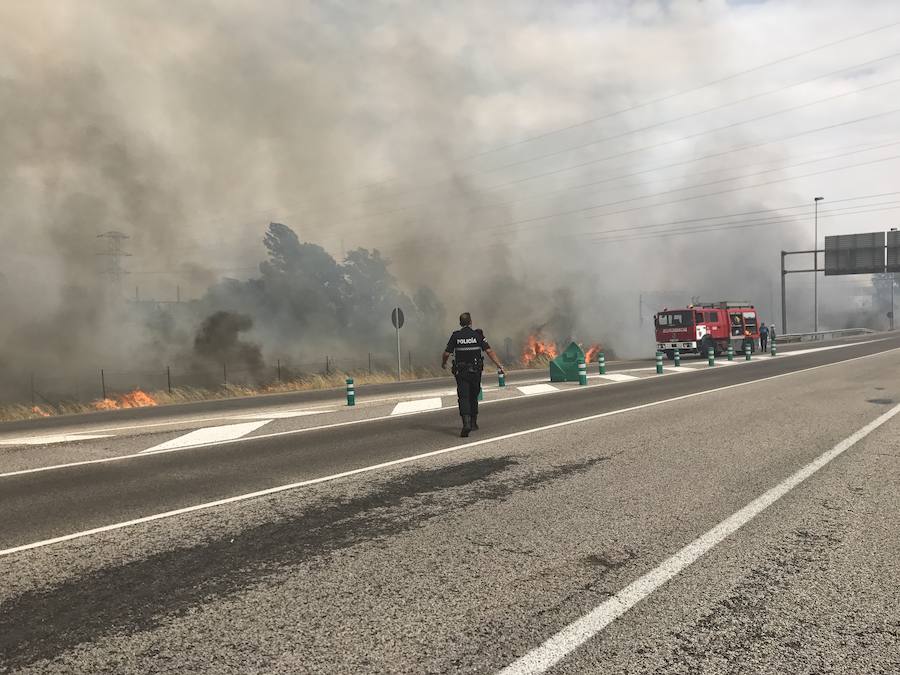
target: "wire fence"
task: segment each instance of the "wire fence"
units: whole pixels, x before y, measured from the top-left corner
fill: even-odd
[[[103,366],[79,369],[61,374],[36,371],[3,384],[3,403],[57,406],[66,403],[87,403],[120,397],[135,391],[171,393],[188,388],[213,390],[234,387],[260,388],[289,383],[314,376],[332,376],[339,373],[396,375],[398,370],[397,354],[366,353],[358,357],[335,357],[324,354],[319,361],[298,362],[278,359],[261,367],[252,368],[242,363],[205,364],[201,366],[179,367],[171,364],[149,369],[133,369]],[[400,368],[403,377],[422,376],[430,373],[439,367],[439,360],[432,354],[418,356],[413,352],[405,352],[401,358]]]

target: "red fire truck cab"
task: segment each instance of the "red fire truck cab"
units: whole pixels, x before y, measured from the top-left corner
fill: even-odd
[[[717,356],[728,348],[730,343],[736,352],[742,352],[745,344],[750,344],[751,351],[755,351],[759,338],[758,314],[754,306],[746,302],[721,301],[714,303],[701,303],[682,309],[665,309],[654,317],[657,347],[670,359],[674,358],[674,350],[678,349],[682,353],[697,353],[705,356],[711,347]]]

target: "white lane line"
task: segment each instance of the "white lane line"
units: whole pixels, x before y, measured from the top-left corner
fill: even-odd
[[[684,400],[792,376],[842,364],[900,351],[900,347],[885,351],[763,378],[683,395],[543,426],[449,447],[317,478],[292,483],[183,508],[155,514],[10,548],[0,550],[0,557],[18,552],[46,546],[109,531],[238,502],[375,471],[385,468],[413,463],[419,460],[546,431]],[[290,431],[256,437],[261,438],[284,435]],[[882,416],[896,414],[898,406]],[[4,475],[14,475],[18,473],[31,473],[34,469]],[[495,402],[514,399],[500,399]],[[150,455],[133,455],[137,457]]]
[[[439,409],[443,406],[441,398],[428,398],[401,402],[396,405],[390,414],[392,416]]]
[[[177,449],[183,449],[200,445],[206,445],[224,441],[238,439],[252,432],[269,423],[272,419],[266,419],[258,421],[202,428],[195,430],[142,451],[142,453],[153,453],[161,451],[169,451]]]
[[[110,427],[90,428],[80,432],[71,432],[77,435],[99,434],[112,435],[104,432],[114,432],[221,421],[225,421],[238,418],[247,419],[250,417],[232,413],[207,417],[177,419],[168,421]],[[455,389],[438,390],[396,395],[380,398],[369,399],[364,397],[357,397],[357,406],[387,402],[416,395],[432,393],[436,395],[447,396],[455,395]],[[888,340],[890,338],[881,338],[876,340],[864,340],[838,345],[790,351],[779,352],[778,357],[856,346]],[[325,402],[306,407],[311,413],[319,408],[333,408],[336,402]],[[265,401],[260,401],[260,408],[264,409],[259,414],[259,418],[274,419],[277,415],[264,413]],[[20,443],[21,437],[3,439],[0,444],[11,445]],[[536,383],[546,380],[531,379],[519,381],[519,384]],[[681,367],[694,370],[698,363],[692,361],[692,365],[685,364]],[[626,373],[641,370],[652,370],[652,368],[626,369]],[[485,390],[497,389],[497,386],[485,386]],[[600,376],[589,374],[589,380]],[[610,366],[622,362],[606,362]],[[335,394],[341,393],[336,389]],[[1,478],[7,474],[0,474]],[[325,413],[333,410],[324,410]]]
[[[629,375],[621,373],[608,373],[599,377],[600,379],[609,381],[614,382],[625,382],[632,381],[640,379],[644,379],[637,376]]]
[[[559,391],[558,387],[548,384],[534,384],[536,385],[520,386],[516,388],[523,394],[527,396]]]
[[[0,441],[0,445],[40,445],[75,442],[79,441],[106,438],[112,437],[112,434],[83,434],[71,433],[69,434],[62,434],[39,436],[17,438]]]
[[[247,438],[241,438],[195,446],[190,449],[194,449],[294,435],[371,423],[391,419],[389,415],[326,424],[258,435]],[[0,473],[0,479],[35,473],[89,465],[122,461],[152,456],[182,449],[178,449],[147,454],[140,453],[72,462]],[[688,397],[721,391],[736,387],[758,383],[855,361],[884,355],[900,351],[900,347],[884,350],[884,351],[788,372],[713,389],[705,390],[686,395]],[[581,391],[611,385],[599,384],[591,384],[584,387],[571,387],[544,392],[543,395]],[[520,399],[514,396],[482,401],[479,405],[499,404]],[[680,399],[678,397],[648,404],[654,405]],[[709,372],[715,369],[703,368],[700,372]]]
[[[276,419],[285,419],[322,414],[331,413],[335,410],[333,409],[281,411],[275,412],[271,411],[232,416],[227,419],[241,419],[260,420],[264,419],[270,421]]]
[[[888,421],[900,412],[899,404],[854,433],[687,545],[591,611],[569,625],[541,645],[502,670],[499,675],[527,675],[545,672],[663,585],[781,498]]]

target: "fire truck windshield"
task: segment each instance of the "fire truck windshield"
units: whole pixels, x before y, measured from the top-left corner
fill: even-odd
[[[692,325],[692,313],[688,311],[680,311],[676,312],[672,312],[660,313],[658,316],[658,325],[668,327],[687,327]]]

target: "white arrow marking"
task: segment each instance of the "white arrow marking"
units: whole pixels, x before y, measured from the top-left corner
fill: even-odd
[[[202,428],[193,431],[142,451],[146,453],[185,448],[204,444],[237,439],[242,437],[271,422],[271,418],[265,420],[235,424]]]

